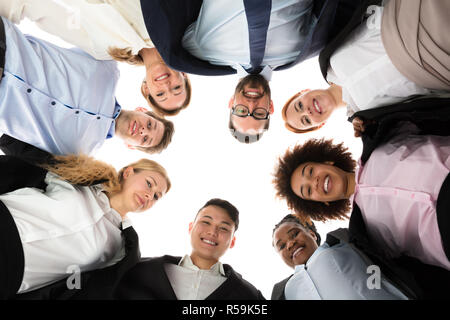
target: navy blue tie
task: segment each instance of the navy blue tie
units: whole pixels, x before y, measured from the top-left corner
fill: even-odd
[[[268,27],[270,22],[270,17],[272,4],[271,0],[244,0],[244,5],[248,22],[249,40],[251,69],[246,71],[250,73],[259,73],[262,69],[261,65],[264,57]]]

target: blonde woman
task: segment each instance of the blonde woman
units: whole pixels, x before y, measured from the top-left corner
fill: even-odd
[[[0,298],[7,299],[44,287],[73,275],[80,275],[81,279],[75,277],[71,283],[67,279],[67,286],[69,294],[91,297],[96,294],[101,299],[126,270],[137,262],[139,255],[137,236],[127,218],[127,212],[142,212],[148,210],[169,191],[171,184],[164,168],[154,161],[142,159],[125,167],[118,172],[111,166],[86,156],[59,156],[47,158],[46,164],[33,165],[23,159],[8,155],[0,157],[1,168],[0,189],[0,275]],[[101,268],[103,273],[96,277],[84,276],[86,272]],[[103,270],[110,270],[106,274]]]
[[[190,104],[191,88],[188,76],[184,73],[173,70],[167,66],[155,48],[148,34],[142,14],[139,0],[2,0],[0,8],[0,15],[7,18],[15,23],[19,23],[25,17],[36,23],[39,28],[64,40],[82,49],[98,60],[114,60],[126,62],[133,65],[143,65],[146,70],[145,79],[142,84],[141,91],[147,101],[154,111],[161,115],[175,115]]]

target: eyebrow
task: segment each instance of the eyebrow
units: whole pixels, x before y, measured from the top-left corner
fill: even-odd
[[[155,186],[158,186],[155,179],[153,177],[149,176],[150,179],[154,182]]]

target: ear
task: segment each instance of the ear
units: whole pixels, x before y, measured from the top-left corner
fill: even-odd
[[[145,80],[144,80],[141,85],[141,92],[143,92],[146,97],[150,95],[150,93],[146,83]]]
[[[190,234],[193,228],[193,222],[190,222],[189,225],[188,229],[189,233]]]
[[[143,107],[138,107],[134,109],[136,110],[134,111],[143,112],[144,113],[148,111],[149,110]]]
[[[313,239],[317,241],[317,237],[315,233],[311,230],[308,230]]]
[[[236,239],[234,235],[233,238],[234,239],[232,239],[229,247],[230,249],[234,247]]]
[[[269,111],[270,114],[273,114],[274,110],[274,107],[272,99],[270,102]]]
[[[124,180],[128,178],[132,175],[134,174],[134,168],[130,166],[130,167],[125,168],[122,175]]]
[[[323,203],[327,206],[329,206],[329,202],[325,202]]]
[[[234,96],[230,98],[228,107],[230,110],[233,106],[234,102]]]
[[[126,147],[132,150],[135,150],[135,147],[126,143],[125,142]]]

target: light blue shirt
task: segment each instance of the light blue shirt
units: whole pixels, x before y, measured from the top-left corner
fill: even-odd
[[[116,62],[96,60],[86,53],[76,48],[64,49],[42,40],[30,36],[26,36],[9,20],[2,18],[5,26],[6,40],[5,69],[0,85],[0,133],[5,133],[13,137],[55,154],[90,154],[102,145],[106,138],[114,136],[115,121],[121,110],[115,99],[114,95],[119,75]]]
[[[186,29],[182,42],[184,48],[198,58],[216,65],[228,65],[240,71],[239,65],[246,69],[251,68],[250,61],[249,33],[243,0],[204,0],[197,20]],[[317,19],[312,12],[313,0],[273,0],[269,26],[267,34],[266,45],[262,66],[268,66],[272,69],[294,61],[299,54],[305,38],[316,23]]]
[[[325,243],[318,248],[308,260],[305,264],[296,266],[294,275],[287,281],[285,289],[285,296],[287,300],[383,300],[406,299],[408,298],[389,282],[380,274],[379,288],[373,287],[370,289],[368,283],[368,278],[375,273],[367,273],[367,265],[355,250],[345,243],[338,244],[331,247]]]

